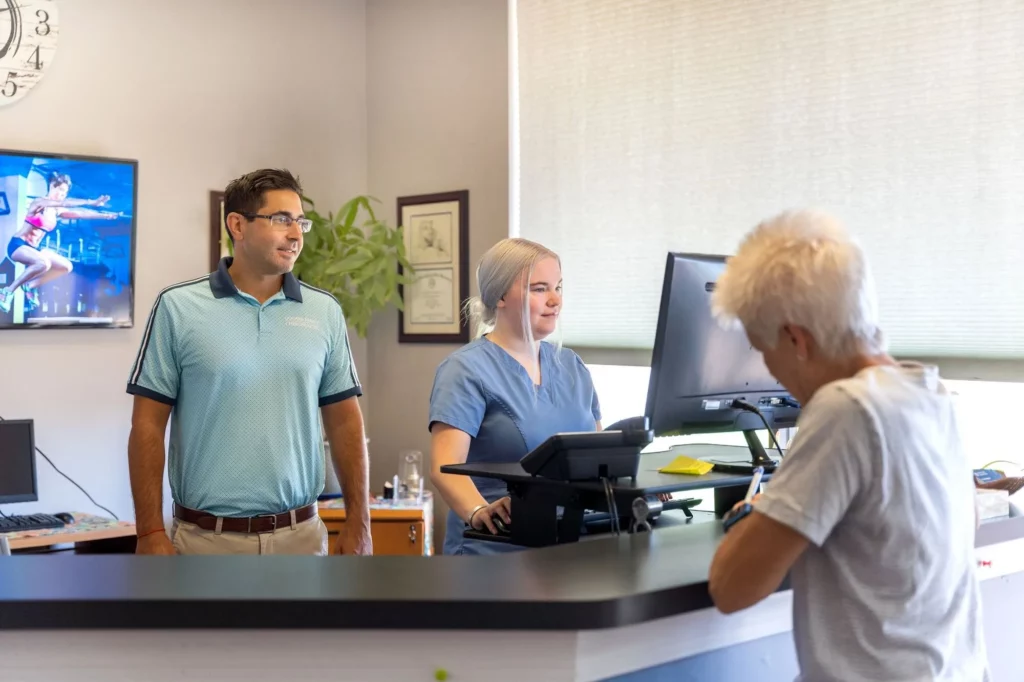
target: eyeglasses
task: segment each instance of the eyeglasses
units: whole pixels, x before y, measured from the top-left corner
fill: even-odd
[[[286,229],[290,228],[293,222],[297,224],[303,233],[308,233],[312,226],[312,220],[305,218],[301,218],[295,219],[288,215],[284,214],[265,215],[261,214],[242,214],[250,221],[256,218],[268,219],[274,227],[281,229]]]

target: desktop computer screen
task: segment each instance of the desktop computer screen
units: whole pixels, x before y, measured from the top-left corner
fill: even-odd
[[[0,504],[38,501],[35,466],[33,420],[5,420],[0,423]]]
[[[752,348],[743,330],[723,327],[712,315],[710,301],[717,279],[724,270],[726,258],[722,256],[669,253],[665,270],[645,413],[656,436],[663,436],[738,431],[743,432],[754,457],[750,468],[759,461],[768,464],[756,432],[766,426],[758,414],[733,406],[733,400],[738,399],[757,407],[773,429],[795,426],[799,408],[782,385],[770,375],[759,352]]]

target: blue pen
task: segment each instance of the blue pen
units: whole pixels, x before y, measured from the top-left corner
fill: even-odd
[[[726,513],[723,519],[723,528],[727,532],[731,526],[750,513],[753,509],[751,502],[760,484],[764,471],[763,467],[759,466],[753,470],[753,476],[749,486],[742,506],[733,509]]]

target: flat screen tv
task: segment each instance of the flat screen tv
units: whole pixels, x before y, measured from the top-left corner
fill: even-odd
[[[131,327],[134,321],[134,279],[138,164],[136,160],[6,150],[0,149],[0,330],[36,328]]]

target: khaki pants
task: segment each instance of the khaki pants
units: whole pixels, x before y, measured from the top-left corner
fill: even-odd
[[[328,537],[326,527],[317,515],[302,522],[282,526],[270,533],[236,533],[202,529],[194,524],[174,519],[170,535],[172,544],[177,553],[183,555],[247,554],[255,555],[272,554],[326,555],[328,551]]]

